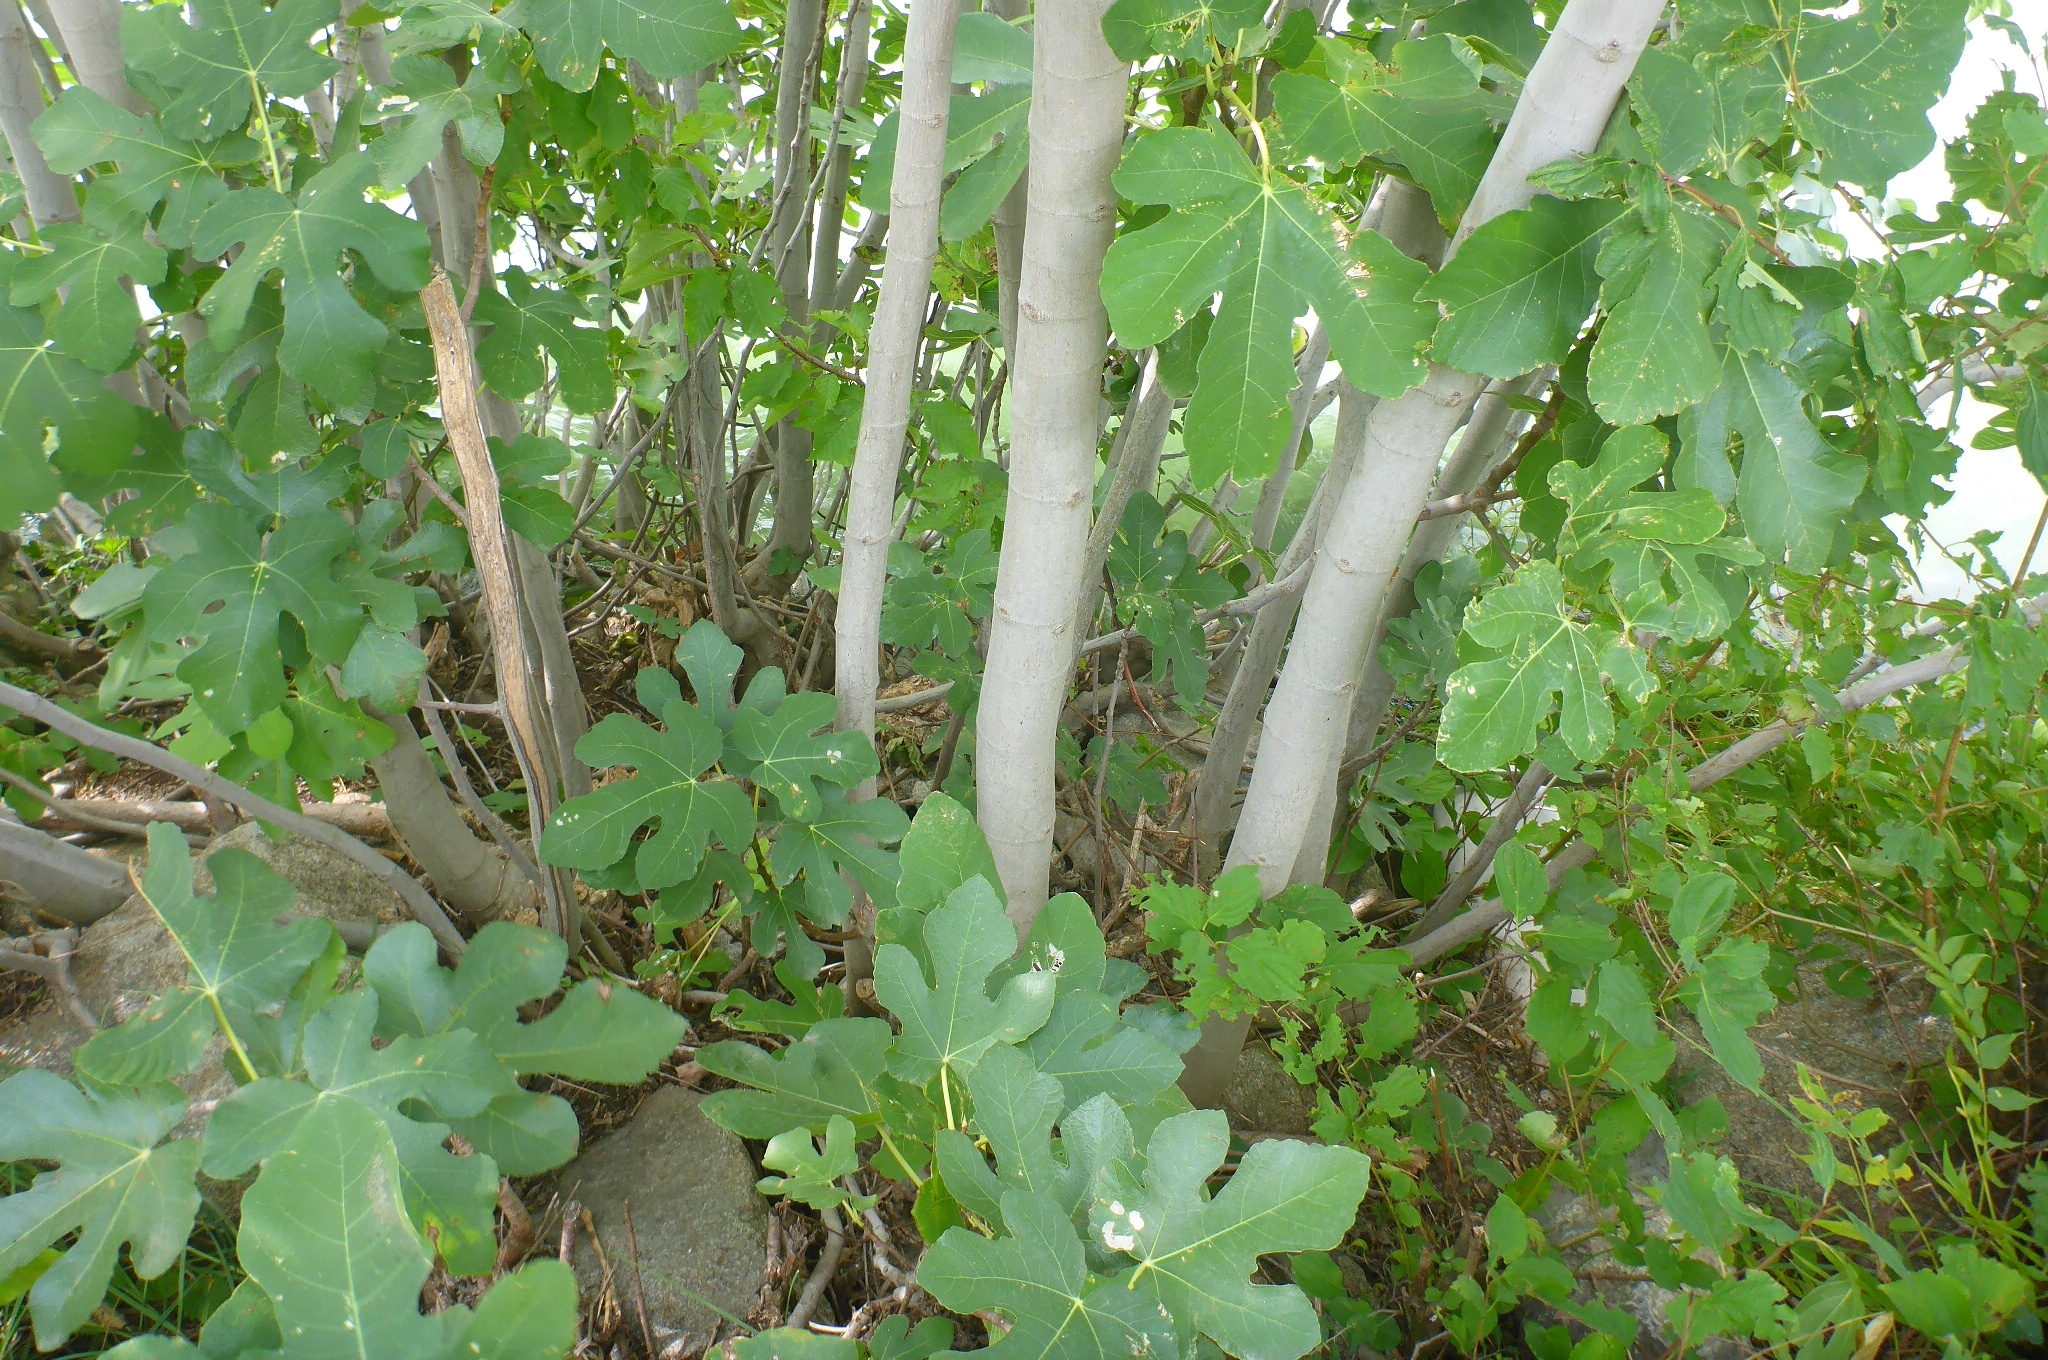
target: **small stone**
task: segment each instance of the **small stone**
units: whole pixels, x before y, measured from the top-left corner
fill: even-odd
[[[617,1302],[629,1316],[636,1309],[635,1268],[652,1327],[708,1338],[722,1325],[722,1313],[744,1318],[755,1304],[766,1258],[767,1203],[754,1186],[760,1173],[741,1140],[700,1113],[700,1094],[665,1085],[647,1097],[628,1123],[604,1136],[556,1174],[555,1185],[563,1199],[579,1202],[592,1216],[603,1260],[585,1232],[578,1235],[573,1262],[586,1307],[600,1295],[608,1261]],[[624,1220],[629,1205],[634,1229],[630,1241]]]
[[[1581,1282],[1573,1297],[1579,1304],[1595,1301],[1628,1314],[1639,1326],[1630,1360],[1662,1360],[1669,1352],[1667,1305],[1684,1297],[1655,1283],[1640,1266],[1625,1266],[1613,1259],[1613,1243],[1603,1230],[1605,1208],[1596,1198],[1556,1186],[1544,1206],[1534,1216]],[[1627,1158],[1632,1197],[1643,1214],[1646,1235],[1654,1239],[1672,1236],[1673,1222],[1649,1188],[1662,1185],[1668,1178],[1668,1165],[1662,1141],[1653,1134]],[[1563,1326],[1578,1340],[1590,1329],[1531,1296],[1517,1308],[1523,1325]],[[1753,1352],[1748,1344],[1723,1336],[1695,1342],[1694,1353],[1703,1360],[1739,1360]]]
[[[1296,1136],[1308,1136],[1316,1107],[1313,1089],[1297,1083],[1263,1042],[1249,1043],[1238,1061],[1225,1095],[1224,1108],[1232,1128],[1250,1132]]]

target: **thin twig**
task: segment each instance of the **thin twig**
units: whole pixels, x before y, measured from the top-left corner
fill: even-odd
[[[639,1324],[648,1355],[653,1358],[657,1353],[647,1311],[641,1268],[638,1257],[637,1239],[630,1208],[630,1200],[622,1200],[622,1214],[628,1240],[629,1254],[633,1270],[634,1301]]]
[[[1316,555],[1312,553],[1284,578],[1258,587],[1236,600],[1197,615],[1198,623],[1206,624],[1227,617],[1243,616],[1253,614],[1283,599],[1290,598],[1305,588],[1315,561]],[[1134,626],[1115,630],[1087,641],[1079,649],[1083,656],[1126,643],[1140,635]]]
[[[543,895],[545,888],[540,870],[519,845],[504,822],[476,794],[435,710],[436,706],[422,700],[420,704],[423,717],[448,769],[458,795],[466,808],[475,816],[498,847]]]
[[[482,176],[476,217],[475,240],[466,296],[461,309],[461,316],[465,325],[470,323],[492,259],[489,225],[496,167],[494,162]]]
[[[795,1306],[784,1325],[790,1328],[803,1328],[816,1310],[837,1271],[845,1246],[844,1224],[836,1210],[828,1208],[821,1212],[828,1233],[816,1264]]]

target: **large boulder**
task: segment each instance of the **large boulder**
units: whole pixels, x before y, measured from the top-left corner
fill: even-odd
[[[1881,1149],[1899,1140],[1911,1126],[1924,1096],[1918,1084],[1926,1069],[1941,1060],[1952,1031],[1946,1018],[1935,1015],[1931,991],[1910,958],[1881,961],[1879,985],[1868,998],[1844,997],[1828,987],[1818,969],[1801,969],[1798,998],[1782,1004],[1750,1032],[1764,1067],[1761,1096],[1735,1083],[1711,1057],[1696,1025],[1688,1017],[1674,1020],[1683,1037],[1671,1085],[1696,1115],[1711,1099],[1726,1113],[1726,1128],[1713,1147],[1733,1160],[1743,1176],[1745,1199],[1757,1207],[1798,1222],[1799,1210],[1773,1199],[1816,1200],[1821,1192],[1802,1157],[1812,1147],[1806,1131],[1783,1112],[1793,1099],[1808,1099],[1797,1077],[1802,1065],[1830,1098],[1848,1107],[1884,1109],[1892,1124],[1873,1140]],[[1638,1321],[1635,1360],[1659,1360],[1669,1351],[1666,1305],[1683,1297],[1654,1283],[1640,1265],[1619,1263],[1613,1257],[1612,1216],[1596,1198],[1557,1187],[1536,1217],[1582,1282],[1576,1298],[1618,1308]],[[1628,1158],[1629,1188],[1651,1238],[1672,1237],[1672,1220],[1660,1204],[1669,1166],[1663,1143],[1653,1135]],[[1753,1351],[1748,1344],[1722,1336],[1698,1347],[1707,1360],[1734,1360]],[[1531,1299],[1520,1308],[1524,1322],[1568,1326],[1576,1336],[1586,1329]]]
[[[659,1346],[686,1333],[697,1346],[708,1344],[725,1315],[743,1318],[754,1308],[766,1261],[767,1203],[754,1186],[760,1172],[740,1139],[701,1114],[699,1093],[666,1085],[647,1096],[629,1122],[603,1137],[554,1175],[557,1192],[590,1213],[598,1241],[579,1233],[572,1261],[587,1308],[608,1291],[628,1318],[642,1296]],[[632,1233],[625,1225],[630,1207]]]
[[[106,1027],[121,1023],[167,990],[184,984],[190,976],[183,953],[142,897],[132,894],[119,908],[82,931],[70,962],[71,977],[86,1008]],[[294,835],[274,842],[259,824],[247,823],[213,840],[202,854],[194,874],[195,889],[203,895],[215,891],[207,861],[226,850],[239,849],[255,855],[297,888],[296,913],[374,927],[409,919],[403,900],[366,870],[337,852]],[[0,1067],[36,1067],[68,1074],[72,1052],[90,1037],[65,1006],[51,1000],[17,1023],[0,1029]],[[221,1040],[206,1063],[178,1081],[198,1101],[217,1099],[234,1089],[220,1061]]]

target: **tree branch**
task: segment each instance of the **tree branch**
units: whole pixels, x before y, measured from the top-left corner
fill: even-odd
[[[1844,713],[1868,708],[1904,690],[1943,679],[1968,667],[1969,655],[1961,646],[1952,646],[1922,658],[1881,671],[1838,692],[1835,697]],[[1768,755],[1823,720],[1817,717],[1771,724],[1693,767],[1686,775],[1689,791],[1697,794]],[[1487,901],[1403,947],[1418,965],[1443,956],[1491,932],[1508,918],[1500,902]],[[1546,866],[1553,889],[1571,869],[1589,864],[1597,853],[1589,842],[1575,836]],[[2048,594],[2020,603],[2030,627],[2039,627],[2048,609]]]
[[[189,782],[193,788],[231,806],[253,818],[285,828],[352,859],[397,893],[420,922],[427,926],[449,957],[459,959],[467,945],[443,908],[412,877],[375,850],[344,831],[285,808],[201,766],[173,755],[150,742],[105,730],[24,689],[0,681],[0,703],[87,746],[141,762]]]

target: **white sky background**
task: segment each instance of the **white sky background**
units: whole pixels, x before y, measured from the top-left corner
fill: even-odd
[[[2023,468],[2016,449],[1976,450],[1967,446],[1992,413],[1993,409],[1964,395],[1957,440],[1964,450],[1952,479],[1953,499],[1927,516],[1928,531],[1943,543],[1959,544],[1986,528],[2002,533],[1993,553],[2009,573],[2017,567],[2047,498],[2039,482]],[[1980,27],[1975,30],[1947,94],[1929,115],[1942,144],[1962,135],[1969,116],[1989,94],[2002,86],[2002,70],[2013,69],[2018,90],[2040,93],[2040,70],[2005,36]],[[1894,198],[1913,201],[1925,213],[1951,193],[1940,147],[1922,165],[1894,179],[1889,191]],[[1925,599],[1971,594],[1963,572],[1931,546],[1918,562]],[[2048,0],[2012,0],[2013,20],[2028,35],[2038,59],[2048,41]],[[1929,417],[1937,421],[1947,418],[1946,404],[1938,404]],[[2030,574],[2048,567],[2039,549]],[[1845,214],[1834,223],[1839,230],[1855,221]]]

